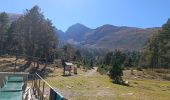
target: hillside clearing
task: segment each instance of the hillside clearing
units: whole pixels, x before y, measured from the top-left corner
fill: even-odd
[[[96,73],[97,67],[94,67],[94,69],[88,70],[86,71],[88,72],[84,72],[83,69],[78,69],[78,73],[79,74],[70,76],[64,77],[62,68],[56,68],[54,72],[49,74],[46,78],[47,81],[54,87],[63,95],[70,100],[103,100],[101,99],[110,100],[128,100],[126,99],[135,100],[169,100],[170,96],[170,82],[162,79],[158,77],[158,72],[157,74],[153,73],[154,77],[149,74],[144,70],[145,71],[140,71],[134,70],[133,73],[135,74],[131,75],[131,70],[126,70],[125,69],[123,78],[129,82],[130,86],[128,87],[115,84],[113,84],[111,79],[106,75],[100,75],[97,71]],[[11,64],[13,65],[15,59],[13,58],[1,58],[0,61],[1,62],[0,67],[1,69],[6,68],[6,69],[10,69]],[[19,62],[23,63],[24,59],[20,59],[22,60],[17,62]],[[46,88],[46,93],[48,96],[49,92]]]
[[[170,82],[168,81],[161,81],[148,79],[130,78],[131,77],[123,79],[129,81],[130,85],[129,87],[125,86],[117,85],[118,84],[113,84],[109,77],[105,75],[101,75],[93,70],[95,70],[96,69],[89,70],[91,71],[83,72],[82,70],[78,70],[78,75],[76,75],[65,77],[62,76],[62,69],[59,68],[52,74],[49,75],[46,80],[59,91],[67,98],[70,100],[103,100],[101,99],[110,100],[128,100],[126,99],[135,100],[169,100],[170,96]]]

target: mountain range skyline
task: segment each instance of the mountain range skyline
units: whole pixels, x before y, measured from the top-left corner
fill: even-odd
[[[68,28],[67,27],[65,31],[61,29],[58,29],[56,26],[57,29],[65,33],[66,33],[67,30],[72,26],[77,25],[75,24],[80,24],[86,26],[86,27],[91,29],[95,29],[102,26],[109,25],[119,27],[128,27],[135,28],[144,29],[157,28],[161,28],[161,26],[156,26],[143,28],[139,27],[135,27],[134,25],[134,27],[130,26],[119,26],[112,24],[107,24],[109,23],[103,24],[93,28],[89,27],[86,25],[82,23],[76,22],[78,23],[75,23],[71,24]]]
[[[118,26],[113,24],[109,24],[107,23],[97,26],[93,28],[86,25],[84,23],[76,22],[77,23],[69,24],[71,25],[67,28],[65,29],[67,30],[63,30],[59,28],[54,25],[57,29],[65,33],[71,26],[78,24],[80,24],[87,27],[87,28],[94,29],[95,29],[102,26],[106,25],[110,25],[118,27],[127,27],[138,28],[142,29],[153,28],[159,28],[162,26],[156,26],[143,28],[137,27],[133,26],[135,27],[129,26]],[[22,17],[22,14],[16,13],[5,12],[8,14],[9,20],[11,22],[18,19],[21,15]],[[1,11],[0,13],[2,13]],[[167,18],[167,20],[168,20],[168,19]]]

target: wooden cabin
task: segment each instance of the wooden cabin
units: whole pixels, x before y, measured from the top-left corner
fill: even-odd
[[[63,69],[64,75],[67,74],[64,72],[68,71],[70,76],[71,74],[71,72],[73,64],[70,62],[66,62],[63,64],[66,64],[62,67],[64,67],[64,71]]]
[[[77,75],[77,69],[76,65],[75,67],[73,63],[69,62],[64,62],[64,65],[63,68],[64,66],[63,70],[63,74],[66,75],[66,73],[64,72],[68,71],[69,73],[70,76],[71,74],[72,69],[73,70],[75,75],[76,73]]]

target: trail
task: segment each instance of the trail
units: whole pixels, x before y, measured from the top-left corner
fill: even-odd
[[[93,76],[97,74],[97,71],[98,67],[93,67],[93,69],[87,71],[84,76]]]

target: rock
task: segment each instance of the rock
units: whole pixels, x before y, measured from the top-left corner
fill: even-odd
[[[133,95],[133,93],[126,93],[129,95]]]
[[[126,81],[125,80],[125,84],[128,84],[130,82]]]
[[[68,85],[67,88],[71,89],[70,85],[69,87]]]

